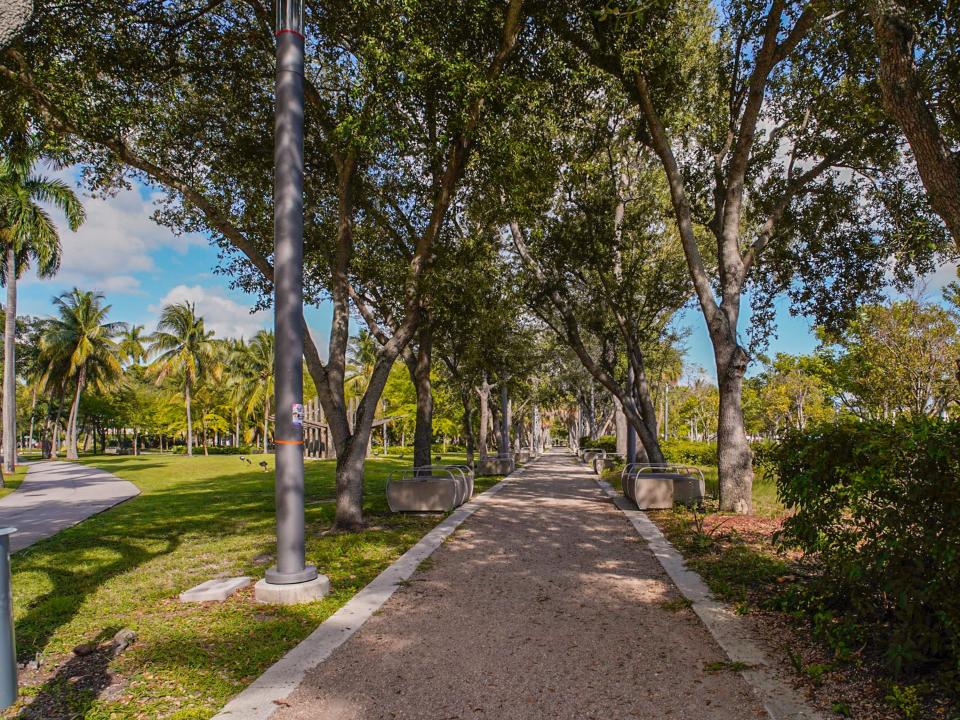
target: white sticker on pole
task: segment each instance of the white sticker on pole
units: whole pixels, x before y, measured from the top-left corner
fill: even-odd
[[[303,405],[299,403],[294,403],[292,406],[292,424],[296,427],[303,427],[304,410]]]

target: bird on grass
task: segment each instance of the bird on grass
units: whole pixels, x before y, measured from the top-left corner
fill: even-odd
[[[259,465],[265,473],[266,472],[268,468],[268,463],[265,461],[260,461]]]
[[[247,463],[248,465],[252,465],[252,461],[244,456],[240,454],[239,459],[242,461]]]

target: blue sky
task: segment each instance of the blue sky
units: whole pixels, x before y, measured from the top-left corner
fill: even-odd
[[[45,315],[50,314],[52,297],[75,286],[103,292],[112,308],[111,319],[141,324],[151,331],[161,308],[166,303],[191,300],[218,336],[251,336],[259,329],[272,327],[271,311],[251,314],[252,298],[239,291],[231,290],[227,278],[214,274],[218,253],[203,235],[176,235],[152,221],[154,191],[143,185],[108,198],[90,197],[79,189],[87,214],[87,220],[75,234],[67,229],[62,215],[53,210],[53,216],[60,230],[63,248],[62,270],[52,279],[40,280],[30,271],[19,283],[18,314]],[[329,324],[329,312],[323,308],[308,310],[308,320],[318,343],[325,347]],[[55,173],[76,185],[77,172]]]
[[[152,221],[154,191],[141,185],[107,198],[83,196],[88,219],[76,234],[66,229],[63,218],[54,211],[54,217],[61,230],[64,254],[61,272],[54,278],[40,281],[30,272],[19,285],[19,314],[46,315],[51,312],[51,297],[75,286],[103,291],[112,307],[112,319],[141,324],[151,331],[163,304],[190,299],[219,337],[251,336],[259,329],[272,327],[271,312],[249,313],[254,299],[230,288],[227,278],[214,274],[218,254],[203,235],[176,235]],[[810,352],[816,345],[808,319],[789,316],[785,301],[778,306],[776,337],[770,341],[769,354]],[[701,367],[707,376],[715,377],[712,352],[702,316],[696,309],[686,311],[679,322],[690,329],[687,359],[693,373]],[[307,319],[324,356],[331,314],[328,306],[307,309]],[[956,269],[949,265],[920,284],[932,300],[946,283],[956,278]],[[65,179],[76,183],[76,172],[59,173]]]

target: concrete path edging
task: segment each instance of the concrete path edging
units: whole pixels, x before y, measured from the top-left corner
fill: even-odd
[[[695,572],[688,568],[682,556],[644,512],[637,509],[604,480],[595,480],[603,491],[626,516],[683,596],[692,603],[692,608],[731,661],[748,665],[740,673],[760,699],[772,720],[825,720],[823,715],[810,707],[798,691],[778,677],[768,656],[761,648],[754,634],[745,621],[728,606],[714,599],[703,579]]]
[[[332,652],[349,639],[395,592],[400,585],[411,577],[421,563],[442,545],[445,540],[468,518],[503,488],[508,481],[524,472],[522,467],[452,513],[323,622],[307,637],[269,668],[256,680],[227,703],[212,720],[267,720],[299,686],[307,673],[328,658]]]
[[[17,552],[140,494],[139,487],[100,468],[64,461],[38,461],[29,463],[29,469],[20,487],[0,500],[0,527],[12,526],[18,530],[11,537],[11,552]]]

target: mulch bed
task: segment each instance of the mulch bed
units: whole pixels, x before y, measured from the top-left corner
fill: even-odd
[[[784,517],[736,516],[713,513],[703,517],[703,529],[715,541],[710,553],[721,553],[733,547],[746,545],[754,551],[787,561],[797,572],[777,579],[777,583],[748,590],[747,617],[760,640],[764,642],[781,675],[806,693],[808,700],[828,717],[846,717],[864,720],[957,720],[960,716],[956,703],[932,693],[912,712],[905,713],[887,700],[892,681],[878,658],[865,647],[855,651],[851,661],[838,662],[828,646],[814,638],[810,621],[768,608],[778,592],[778,586],[801,581],[817,570],[795,553],[777,553],[772,544],[772,535],[781,528]],[[666,514],[652,513],[651,518],[665,531],[670,531],[673,520]],[[903,685],[922,682],[924,678],[898,680]],[[692,523],[687,532],[693,532]]]

